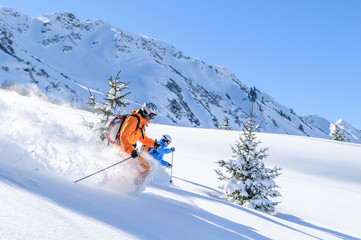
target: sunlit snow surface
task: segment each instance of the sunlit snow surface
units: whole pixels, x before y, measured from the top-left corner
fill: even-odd
[[[214,171],[218,160],[232,158],[230,147],[239,136],[239,132],[178,127],[150,124],[146,133],[150,137],[159,139],[165,133],[173,137],[172,145],[176,148],[173,158],[173,184],[169,185],[170,173],[154,163],[154,178],[141,193],[132,192],[132,180],[135,173],[130,160],[75,184],[75,180],[113,164],[121,159],[119,154],[105,144],[98,141],[98,137],[83,124],[84,120],[95,123],[96,117],[91,113],[49,103],[35,97],[25,97],[12,92],[0,90],[0,239],[171,239],[357,239],[361,239],[361,230],[359,226],[361,219],[361,145],[314,138],[275,134],[257,134],[263,146],[270,148],[265,162],[268,167],[278,166],[283,168],[281,177],[275,179],[282,197],[274,200],[282,202],[276,207],[277,212],[274,216],[237,205],[222,198],[218,187],[220,183]],[[172,162],[172,155],[168,154],[164,159]]]

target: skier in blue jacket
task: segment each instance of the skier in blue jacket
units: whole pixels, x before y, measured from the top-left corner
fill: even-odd
[[[175,149],[174,147],[170,148],[167,148],[169,144],[170,144],[172,140],[170,136],[166,134],[162,136],[162,139],[158,142],[160,145],[161,146],[157,149],[151,148],[149,150],[149,154],[151,155],[160,162],[161,165],[167,167],[172,167],[172,165],[168,162],[164,160],[163,159],[164,154],[168,154],[175,151]]]

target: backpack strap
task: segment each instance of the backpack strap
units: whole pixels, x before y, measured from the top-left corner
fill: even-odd
[[[139,116],[135,114],[130,114],[132,115],[128,115],[131,116],[136,117],[138,121],[135,131],[136,130],[138,129],[140,124],[140,120]],[[143,136],[143,131],[142,134]],[[144,139],[144,136],[143,137]]]
[[[144,139],[144,126],[141,128],[139,127],[140,123],[140,119],[138,115],[132,114],[128,116],[133,116],[137,118],[138,122],[135,130],[138,130],[136,129],[140,128],[143,139]]]

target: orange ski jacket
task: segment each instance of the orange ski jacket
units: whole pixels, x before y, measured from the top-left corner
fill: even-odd
[[[145,135],[144,128],[147,123],[149,123],[149,121],[142,117],[138,110],[133,110],[130,114],[138,115],[140,120],[139,124],[139,128],[137,129],[138,120],[136,117],[132,116],[127,117],[124,121],[124,122],[120,131],[119,138],[121,145],[125,152],[131,155],[131,152],[135,149],[134,145],[139,141],[145,145],[150,147],[154,147],[154,140],[149,138]]]

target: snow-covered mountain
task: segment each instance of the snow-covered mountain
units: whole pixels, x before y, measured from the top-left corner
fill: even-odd
[[[97,100],[102,100],[102,94],[109,90],[107,80],[110,76],[114,76],[121,70],[120,77],[123,82],[130,82],[128,99],[131,103],[124,111],[137,108],[145,101],[153,101],[160,109],[161,116],[155,121],[162,124],[208,128],[217,128],[221,126],[226,115],[230,119],[233,129],[241,129],[241,124],[253,104],[258,116],[257,122],[263,122],[262,131],[266,132],[329,138],[329,131],[324,130],[324,125],[316,125],[298,115],[291,109],[277,102],[273,98],[253,87],[248,89],[231,71],[224,67],[211,66],[198,59],[186,55],[169,44],[137,34],[130,33],[100,20],[80,22],[72,13],[48,13],[35,18],[23,14],[13,9],[0,7],[0,82],[3,88],[16,83],[27,86],[34,85],[54,101],[67,101],[79,107],[85,107],[89,97],[88,88],[97,94]],[[349,133],[348,137],[351,142],[361,143],[361,132],[345,123],[341,129]],[[327,122],[330,126],[334,123]]]
[[[314,128],[317,128],[328,136],[332,134],[331,133],[335,131],[336,126],[340,128],[340,130],[344,133],[347,140],[351,142],[357,143],[361,143],[361,131],[357,129],[356,129],[343,119],[339,119],[336,123],[332,123],[327,120],[316,115],[307,115],[309,116],[304,116],[302,117],[303,121]]]

